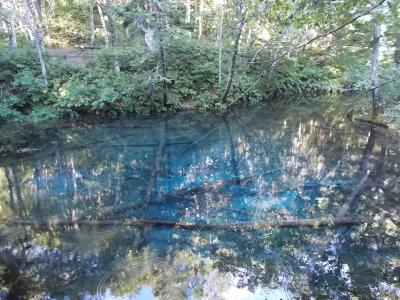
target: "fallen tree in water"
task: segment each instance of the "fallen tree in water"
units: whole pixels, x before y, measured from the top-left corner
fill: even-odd
[[[297,228],[306,227],[313,228],[347,226],[355,226],[363,224],[372,224],[371,220],[351,218],[329,218],[307,219],[297,219],[276,221],[256,222],[237,222],[230,224],[192,223],[181,221],[157,220],[147,219],[138,219],[117,220],[32,220],[15,220],[10,222],[9,225],[22,226],[36,226],[40,227],[57,226],[79,226],[83,225],[92,226],[137,226],[150,227],[173,228],[212,231],[236,231],[240,232],[259,231],[264,231],[279,228]]]

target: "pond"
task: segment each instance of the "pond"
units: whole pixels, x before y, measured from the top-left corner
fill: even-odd
[[[29,147],[0,157],[0,299],[305,299],[400,298],[400,138],[389,129],[351,122],[324,108],[313,104],[288,108],[270,105],[238,109],[222,114],[187,112],[176,114],[68,124],[60,122],[44,129],[26,128],[22,129],[30,138]],[[2,127],[17,138],[22,133]]]

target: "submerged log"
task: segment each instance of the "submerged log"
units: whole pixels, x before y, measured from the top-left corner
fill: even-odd
[[[134,226],[151,227],[172,228],[176,228],[194,230],[217,231],[236,231],[240,232],[259,231],[265,231],[278,228],[299,228],[306,227],[313,228],[347,226],[355,226],[363,224],[372,224],[371,220],[358,219],[352,218],[321,218],[317,219],[298,219],[277,221],[255,222],[237,222],[230,224],[195,223],[191,223],[182,221],[157,220],[143,219],[111,220],[78,220],[74,221],[64,220],[15,220],[10,222],[9,225],[22,226],[40,226],[44,227],[51,226],[79,226],[83,225],[92,226]]]

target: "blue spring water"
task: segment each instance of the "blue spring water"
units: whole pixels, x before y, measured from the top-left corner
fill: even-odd
[[[26,299],[36,297],[47,299],[264,299],[326,298],[339,299],[354,297],[365,298],[400,297],[399,216],[399,138],[395,133],[374,127],[349,123],[335,124],[323,108],[310,107],[309,111],[292,106],[291,111],[269,107],[245,108],[224,115],[191,113],[134,118],[105,122],[97,121],[83,127],[75,126],[49,127],[49,139],[30,141],[40,150],[0,157],[0,299]],[[356,226],[302,227],[301,220],[328,218],[365,220]],[[291,227],[266,227],[256,231],[240,230],[248,224],[275,223],[296,222],[300,225]],[[141,221],[176,222],[178,226],[139,226]],[[206,229],[181,227],[179,223],[211,225]]]

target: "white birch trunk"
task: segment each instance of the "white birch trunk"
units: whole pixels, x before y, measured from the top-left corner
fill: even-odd
[[[126,27],[125,28],[125,33],[126,39],[130,39],[130,35],[129,28],[128,26]]]
[[[186,0],[185,4],[186,8],[186,23],[190,23],[191,21],[191,7],[190,0]]]
[[[93,46],[95,42],[95,30],[94,19],[93,4],[93,0],[89,0],[89,19],[90,37],[90,45]]]
[[[10,48],[15,48],[17,47],[17,43],[15,25],[15,5],[13,1],[14,0],[7,0],[10,2],[8,3],[1,0],[0,1],[0,9],[5,9],[6,17],[7,18],[4,18],[3,22],[1,22],[5,31],[7,31],[8,39],[8,44]]]
[[[201,40],[203,31],[203,15],[204,5],[203,0],[200,0],[199,7],[199,15],[198,19],[199,21],[199,25],[198,40]]]
[[[44,82],[44,83],[47,87],[48,84],[47,77],[47,72],[46,67],[44,62],[42,50],[40,46],[39,40],[36,29],[34,24],[33,15],[32,3],[28,0],[23,0],[23,2],[25,10],[25,19],[28,27],[34,39],[34,43],[40,65],[41,72]]]
[[[108,48],[109,46],[109,36],[106,24],[104,18],[104,16],[101,7],[99,3],[97,3],[97,7],[98,11],[102,26],[102,32],[105,42],[105,47]]]
[[[36,3],[36,12],[38,20],[37,21],[37,36],[40,48],[43,54],[45,50],[44,41],[43,23],[42,8],[42,4],[41,0],[36,0],[35,5]]]
[[[49,26],[49,19],[47,15],[46,8],[46,2],[44,2],[43,5],[43,9],[45,25],[46,33],[46,42],[49,47],[51,47],[52,46],[52,42],[51,37]]]
[[[372,56],[371,65],[372,69],[371,73],[372,95],[373,113],[378,114],[383,112],[383,107],[382,102],[380,96],[380,92],[379,83],[380,85],[379,76],[380,71],[379,68],[380,44],[381,32],[381,25],[375,25],[373,33],[372,48]]]
[[[109,23],[109,32],[111,39],[111,45],[113,48],[116,44],[116,33],[115,26],[113,18],[113,11],[111,6],[111,2],[110,0],[106,0],[106,5],[107,15]]]
[[[16,32],[15,29],[14,15],[11,13],[7,20],[5,22],[7,28],[8,36],[8,43],[10,48],[16,48],[17,46]]]
[[[218,80],[219,86],[221,85],[222,81],[222,58],[223,40],[223,36],[224,16],[224,6],[222,6],[220,10],[220,18],[219,23],[216,43],[218,47],[219,58],[218,59]]]

